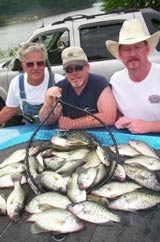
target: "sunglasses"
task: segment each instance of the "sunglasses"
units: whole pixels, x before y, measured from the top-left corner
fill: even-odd
[[[72,73],[73,71],[78,72],[83,70],[84,66],[78,65],[74,66],[76,67],[69,67],[69,66],[65,68],[64,69],[65,72],[68,73]]]
[[[34,65],[37,65],[38,67],[42,67],[46,64],[45,63],[44,61],[39,61],[35,62],[25,62],[26,66],[29,68],[33,68]]]

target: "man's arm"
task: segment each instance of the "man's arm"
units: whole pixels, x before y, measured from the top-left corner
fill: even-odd
[[[17,106],[16,108],[10,107],[5,106],[0,112],[0,124],[2,124],[10,119],[18,113],[19,108]]]
[[[39,117],[42,122],[47,116],[51,109],[56,103],[56,99],[60,97],[61,95],[61,89],[58,87],[52,87],[47,90],[45,98],[45,101],[42,107],[39,112]],[[54,123],[60,115],[62,110],[62,108],[61,104],[58,103],[56,107],[53,112],[48,119],[45,124],[48,125]]]
[[[106,87],[101,94],[99,98],[97,103],[98,113],[94,114],[95,116],[107,125],[113,125],[115,122],[117,114],[117,110],[115,101],[111,90],[110,87]],[[62,129],[67,129],[86,128],[98,127],[102,126],[102,123],[101,123],[95,118],[90,115],[87,115],[87,116],[75,119],[70,119],[72,118],[62,116],[59,120],[59,127]]]

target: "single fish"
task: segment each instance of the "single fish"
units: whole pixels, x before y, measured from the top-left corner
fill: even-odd
[[[20,175],[12,175],[12,179],[14,184],[14,188],[13,190],[8,197],[7,202],[7,213],[10,219],[16,222],[20,217],[22,210],[23,210],[26,197],[26,191],[22,188],[21,183],[22,175],[18,174]]]
[[[96,151],[97,150],[92,150],[86,154],[85,159],[86,162],[83,167],[88,168],[93,167],[97,167],[100,163],[101,165],[101,161]]]
[[[24,172],[26,169],[25,164],[21,162],[16,163],[10,164],[1,168],[0,169],[0,176],[3,176],[10,173],[17,173]]]
[[[107,174],[108,168],[109,167],[107,167],[102,163],[100,163],[96,168],[97,173],[95,178],[92,184],[92,187],[94,187],[94,186],[99,184],[102,180],[104,180]]]
[[[44,158],[44,164],[46,168],[51,170],[55,171],[64,165],[65,161],[65,159],[63,158],[52,156],[53,157]]]
[[[124,167],[122,165],[118,164],[117,164],[116,168],[113,174],[112,178],[122,182],[123,181],[125,181],[126,177],[126,173]]]
[[[119,155],[124,156],[134,157],[140,155],[140,153],[128,144],[118,144],[117,146],[119,154]],[[116,153],[116,147],[114,146],[109,146],[109,149],[114,153]]]
[[[151,157],[159,158],[158,156],[152,147],[145,142],[141,141],[133,140],[129,140],[128,142],[131,147],[135,149],[141,154],[148,156],[153,156]]]
[[[122,182],[112,181],[105,184],[99,188],[91,191],[91,194],[97,195],[108,198],[116,198],[116,197],[134,190],[141,188],[141,186],[133,182]]]
[[[51,138],[51,142],[54,149],[61,151],[67,151],[80,148],[85,147],[87,147],[88,143],[87,145],[87,142],[85,142],[81,140],[82,141],[76,141],[78,140],[73,141],[73,140],[71,141],[63,137],[57,136],[55,136]]]
[[[75,203],[77,204],[68,205],[68,209],[79,218],[86,221],[93,223],[100,224],[106,223],[111,221],[114,222],[121,222],[121,218],[120,216],[115,214],[102,205],[96,202],[88,201],[82,201],[84,202]]]
[[[67,196],[60,194],[62,193],[54,192],[47,192],[43,193],[34,197],[33,198],[30,202],[26,205],[25,210],[30,213],[39,213],[52,208],[54,207],[59,208],[66,209],[68,205],[72,203],[68,198]]]
[[[139,164],[143,166],[152,171],[156,171],[160,170],[160,159],[155,157],[143,155],[140,155],[140,156],[129,159],[127,159],[125,160],[125,164]]]
[[[58,173],[64,175],[62,176],[67,176],[72,174],[78,167],[82,166],[85,162],[86,161],[79,159],[75,159],[77,160],[67,160],[63,163],[65,164],[63,165],[58,169],[55,171]]]
[[[88,194],[87,197],[87,199],[85,200],[90,201],[96,202],[104,206],[108,205],[109,201],[107,198],[92,194]]]
[[[110,157],[107,151],[103,146],[99,145],[97,145],[96,151],[98,156],[100,160],[105,166],[109,166],[110,164]]]
[[[39,177],[39,163],[36,157],[32,156],[29,156],[28,159],[29,170],[32,177],[35,179],[38,177]]]
[[[78,178],[78,184],[80,189],[83,190],[88,188],[93,184],[94,180],[95,179],[97,174],[97,170],[96,167],[91,167],[86,169],[82,167],[79,167],[81,168],[77,170],[79,171],[77,171],[79,175]]]
[[[66,136],[68,140],[73,141],[82,141],[88,144],[88,147],[93,148],[97,146],[97,142],[94,137],[94,136],[84,131],[80,130],[72,130],[68,132],[67,132]]]
[[[159,193],[148,190],[146,193],[146,191],[142,191],[138,190],[137,191],[133,191],[123,195],[116,199],[110,202],[108,205],[109,208],[114,209],[128,211],[134,211],[151,208],[152,207],[160,203],[160,195]]]
[[[59,174],[53,171],[43,171],[45,172],[41,173],[39,177],[40,183],[44,188],[51,189],[53,191],[67,192],[66,191],[66,185],[68,181],[69,178],[66,177],[66,178],[63,177]]]
[[[34,222],[36,226],[32,227],[32,232],[35,233],[45,232],[60,233],[69,233],[78,231],[84,228],[84,224],[73,214],[71,212],[64,209],[58,208],[54,208],[40,213],[34,214],[33,214],[24,222]]]
[[[3,193],[1,193],[0,196],[0,215],[5,215],[7,211],[7,205],[5,197]]]
[[[14,185],[12,178],[12,175],[18,175],[23,173],[9,173],[11,174],[7,174],[5,175],[0,177],[0,188],[13,187]],[[22,184],[26,183],[26,179],[25,175],[22,175],[21,184]]]
[[[74,150],[68,151],[57,151],[52,149],[51,153],[50,151],[49,154],[49,155],[44,152],[43,151],[42,155],[44,158],[49,157],[53,157],[53,156],[64,159],[70,160],[74,160],[78,158],[79,159],[84,159],[84,158],[86,155],[90,150],[87,148],[79,148]]]
[[[18,150],[17,150],[14,152],[2,162],[0,164],[0,168],[1,168],[10,164],[16,163],[19,162],[24,161],[26,154],[26,149],[20,149]]]
[[[78,173],[72,173],[72,175],[70,179],[67,184],[67,195],[70,200],[74,203],[75,203],[86,200],[86,195],[87,197],[86,190],[82,190],[79,188],[78,181]]]
[[[160,191],[160,182],[159,182],[157,177],[154,172],[153,172],[142,166],[135,164],[124,164],[124,168],[128,177],[142,186],[149,189],[156,191]]]

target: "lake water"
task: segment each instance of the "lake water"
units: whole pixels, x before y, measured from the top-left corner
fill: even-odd
[[[0,42],[0,48],[4,50],[8,50],[6,49],[11,48],[18,46],[19,43],[24,42],[26,41],[33,31],[40,27],[42,25],[42,21],[43,22],[45,26],[59,20],[61,20],[68,16],[75,15],[83,14],[90,15],[95,14],[102,13],[101,8],[101,4],[94,4],[93,7],[82,10],[74,11],[63,14],[61,14],[53,16],[46,17],[42,19],[35,20],[30,22],[14,24],[3,27],[0,27],[0,37],[1,35]]]

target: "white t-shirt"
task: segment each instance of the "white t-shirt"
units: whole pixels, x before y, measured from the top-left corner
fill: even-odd
[[[118,107],[119,111],[125,116],[129,118],[135,118],[142,119],[146,121],[160,121],[160,65],[158,64],[152,64],[151,69],[148,75],[143,81],[139,82],[133,82],[130,78],[128,74],[128,71],[125,67],[124,69],[113,74],[111,78],[110,82],[112,86],[113,93],[115,97]]]
[[[49,74],[47,70],[45,70],[45,76],[43,81],[40,85],[34,86],[30,85],[27,81],[27,75],[28,74],[24,73],[24,87],[26,95],[27,102],[34,105],[43,103],[45,99],[45,95],[48,88]],[[19,76],[16,76],[16,77],[12,79],[10,84],[7,97],[6,104],[7,107],[18,107],[20,106],[22,108],[21,106],[22,102],[20,95],[19,84]],[[61,80],[65,77],[59,74],[55,73],[54,78],[55,76],[55,81],[56,83]]]

